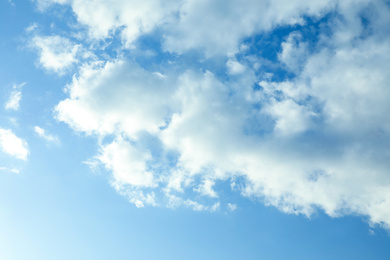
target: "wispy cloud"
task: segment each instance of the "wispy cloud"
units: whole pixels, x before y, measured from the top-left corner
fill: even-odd
[[[27,83],[23,83],[19,85],[14,85],[13,88],[14,89],[10,94],[8,99],[5,104],[5,109],[10,110],[17,110],[19,109],[19,105],[22,98],[22,94],[20,88],[24,86]]]
[[[228,203],[227,205],[229,210],[231,211],[235,211],[237,209],[237,205],[235,204]]]
[[[46,131],[42,128],[38,126],[35,126],[34,129],[35,133],[40,137],[42,138],[48,142],[54,143],[58,145],[59,143],[60,145],[60,140],[57,136],[46,133]]]
[[[38,27],[37,23],[33,23],[25,29],[26,31],[26,32],[30,33],[37,29]]]
[[[20,170],[15,168],[11,168],[0,166],[0,171],[11,172],[9,173],[19,174],[20,172]]]

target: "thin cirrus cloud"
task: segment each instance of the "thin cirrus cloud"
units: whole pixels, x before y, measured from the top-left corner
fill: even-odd
[[[77,131],[97,137],[100,148],[93,160],[112,173],[112,186],[138,207],[149,205],[186,206],[198,210],[236,209],[237,205],[221,195],[219,183],[230,183],[231,190],[246,197],[257,198],[267,205],[275,206],[283,212],[310,216],[320,209],[333,217],[356,214],[368,217],[370,223],[390,228],[390,181],[388,161],[390,122],[388,117],[390,94],[387,83],[390,79],[389,8],[385,1],[289,1],[287,5],[280,1],[202,1],[170,1],[163,4],[150,0],[136,6],[132,1],[112,1],[109,8],[105,1],[38,1],[42,8],[56,2],[63,5],[70,5],[79,22],[88,32],[86,41],[98,42],[111,37],[119,37],[122,50],[137,53],[138,38],[155,33],[160,37],[161,49],[154,49],[180,58],[194,50],[199,53],[198,67],[180,63],[181,69],[171,60],[150,69],[123,54],[113,58],[79,62],[78,71],[67,86],[68,96],[55,107],[55,117]],[[252,39],[271,34],[278,28],[291,28],[290,32],[278,42],[272,42],[278,50],[272,61],[266,59],[256,52]],[[58,72],[75,62],[71,53],[70,59],[52,59],[58,61]],[[219,68],[206,66],[204,61],[220,59],[224,59]],[[277,70],[283,70],[287,76],[278,79]],[[45,63],[44,51],[41,47],[41,63]],[[316,41],[306,35],[313,30]],[[109,10],[103,19],[99,10]],[[225,71],[225,76],[220,75],[221,66]],[[315,23],[309,31],[307,23]],[[73,46],[82,46],[82,41]]]

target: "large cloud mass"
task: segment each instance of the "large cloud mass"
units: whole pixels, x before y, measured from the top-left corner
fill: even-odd
[[[162,51],[174,53],[179,60],[195,49],[201,57],[186,68],[171,61],[146,68],[127,55],[119,55],[113,59],[83,63],[67,88],[69,97],[58,104],[55,114],[58,120],[65,122],[77,131],[96,136],[101,147],[94,159],[112,173],[114,187],[136,205],[166,205],[172,207],[183,205],[199,210],[215,210],[222,205],[231,208],[233,204],[221,195],[219,183],[229,183],[232,190],[249,197],[255,197],[288,213],[300,213],[310,216],[319,207],[331,216],[354,214],[367,216],[370,222],[390,227],[390,157],[389,144],[390,118],[387,113],[390,109],[390,60],[389,5],[384,1],[287,1],[210,1],[143,1],[141,5],[132,1],[75,1],[59,1],[71,6],[78,21],[88,29],[88,41],[97,41],[119,36],[125,53],[128,48],[136,53],[137,38],[154,33],[160,37]],[[252,49],[255,40],[270,34],[279,27],[290,31],[280,41],[272,42],[279,51],[273,60],[267,59]],[[221,75],[220,70],[202,66],[208,61],[221,62],[225,72]],[[280,70],[284,72],[282,80],[274,75]],[[51,1],[39,1],[43,8]]]

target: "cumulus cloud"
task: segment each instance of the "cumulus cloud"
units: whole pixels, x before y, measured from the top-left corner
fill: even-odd
[[[34,129],[35,133],[40,137],[47,141],[48,142],[54,143],[56,144],[60,144],[60,141],[58,137],[54,135],[49,134],[42,128],[38,126],[35,126]]]
[[[263,111],[272,116],[275,120],[275,126],[274,124],[275,133],[282,136],[295,135],[307,131],[310,127],[312,119],[316,114],[308,108],[304,106],[299,105],[290,99],[289,99],[278,102],[277,100],[273,102]]]
[[[68,38],[62,37],[57,35],[55,36],[34,36],[31,43],[32,47],[38,50],[39,56],[39,64],[45,69],[49,71],[57,73],[62,75],[75,64],[79,62],[78,58],[80,54],[81,50],[81,45],[72,43]]]
[[[0,127],[0,147],[3,152],[11,156],[24,160],[26,160],[29,153],[28,146],[26,142],[18,137],[10,130],[2,129]]]
[[[169,15],[175,15],[182,2],[181,0],[170,0],[166,1],[150,0],[141,2],[133,0],[117,0],[109,2],[97,0],[88,1],[78,0],[74,1],[62,0],[37,0],[39,6],[44,9],[53,4],[67,4],[71,5],[72,9],[80,23],[88,28],[89,32],[89,36],[95,39],[101,39],[106,38],[120,29],[122,38],[126,43],[127,47],[130,47],[134,40],[142,34],[151,32],[157,25],[162,24]]]
[[[245,71],[245,66],[235,60],[229,59],[226,65],[227,65],[228,70],[230,74],[239,74]]]
[[[317,1],[295,1],[277,0],[260,1],[252,0],[243,2],[235,0],[221,1],[190,0],[186,1],[178,0],[161,1],[151,0],[139,2],[134,0],[130,1],[118,0],[108,2],[96,0],[88,1],[77,0],[73,1],[63,0],[37,0],[39,7],[45,8],[53,4],[70,5],[79,22],[88,28],[90,36],[95,39],[104,39],[119,31],[127,47],[131,47],[133,42],[141,35],[149,33],[160,27],[164,30],[163,41],[164,48],[169,51],[180,53],[194,49],[202,50],[208,55],[225,54],[229,52],[238,52],[240,40],[253,34],[269,30],[277,26],[286,25],[303,24],[302,16],[320,17],[338,4],[346,10],[351,6],[371,1],[368,0],[359,0],[349,1],[345,4],[335,0]]]
[[[115,180],[120,183],[124,183],[129,184],[134,186],[145,187],[151,187],[155,186],[153,177],[152,173],[148,171],[147,162],[151,157],[148,151],[144,152],[139,150],[132,146],[130,142],[127,142],[121,139],[116,140],[108,145],[102,147],[102,153],[98,158],[107,168],[113,172],[113,176]],[[129,172],[133,173],[130,175],[125,173]]]
[[[302,40],[302,35],[298,32],[293,32],[289,34],[287,40],[283,42],[281,46],[283,51],[278,55],[279,60],[285,64],[288,68],[290,70],[294,72],[298,72],[302,69],[301,67],[304,63],[307,53],[307,43]]]
[[[101,64],[89,64],[81,68],[79,77],[74,79],[69,88],[70,98],[60,102],[56,109],[56,117],[60,120],[66,122],[78,130],[89,133],[106,134],[117,133],[122,131],[134,138],[139,131],[145,130],[152,133],[160,130],[158,129],[166,124],[166,116],[169,112],[169,108],[172,104],[169,103],[169,97],[172,93],[173,84],[170,78],[161,77],[157,74],[148,72],[135,63],[118,60]]]
[[[180,54],[194,49],[205,53],[205,60],[214,55],[224,55],[223,67],[226,73],[221,76],[218,70],[190,67],[179,70],[168,62],[163,74],[144,68],[133,60],[120,55],[115,60],[84,63],[67,87],[68,97],[55,107],[55,117],[77,131],[97,137],[100,148],[94,160],[112,173],[112,186],[139,208],[148,205],[185,206],[193,209],[214,211],[220,208],[235,210],[238,206],[223,201],[219,184],[234,182],[234,189],[244,196],[257,198],[267,205],[272,205],[287,213],[311,215],[319,209],[334,217],[350,214],[366,215],[371,223],[390,227],[390,177],[388,173],[390,121],[388,116],[390,95],[388,87],[389,77],[389,6],[383,1],[354,0],[346,1],[245,1],[170,1],[163,4],[151,0],[135,6],[132,1],[118,1],[108,3],[100,1],[61,1],[71,6],[79,22],[87,27],[92,39],[102,39],[113,36],[118,31],[125,48],[129,47],[140,36],[161,29],[163,50]],[[307,28],[296,26],[282,41],[274,62],[288,74],[281,80],[277,80],[261,65],[249,67],[256,53],[249,57],[245,56],[249,47],[242,42],[245,38],[298,24],[304,26],[304,16],[322,24],[308,29],[315,30],[315,43],[303,36]],[[66,56],[69,64],[76,62],[71,47]]]

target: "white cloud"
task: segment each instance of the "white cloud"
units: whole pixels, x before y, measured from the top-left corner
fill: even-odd
[[[122,37],[128,48],[136,38],[142,34],[150,32],[158,25],[164,23],[165,19],[171,15],[175,15],[182,1],[178,0],[169,0],[164,2],[156,0],[139,1],[133,0],[117,0],[108,2],[97,0],[88,1],[78,0],[73,1],[61,0],[37,0],[38,4],[43,8],[55,3],[62,4],[70,4],[79,22],[88,28],[90,37],[97,39],[101,39],[106,38],[120,29]]]
[[[0,166],[0,171],[3,171],[12,173],[19,174],[20,172],[20,170],[15,168],[11,168]]]
[[[241,192],[244,196],[260,198],[265,204],[274,206],[287,213],[311,215],[319,208],[334,217],[350,214],[366,215],[373,224],[381,224],[390,229],[390,178],[388,173],[390,121],[389,112],[390,52],[388,31],[382,32],[389,23],[388,8],[382,1],[370,2],[371,11],[367,18],[371,33],[366,32],[359,18],[368,1],[246,1],[204,1],[170,2],[165,5],[147,0],[130,11],[134,3],[118,1],[109,3],[94,1],[86,2],[74,1],[70,3],[80,22],[88,27],[93,38],[103,38],[123,27],[122,36],[128,46],[139,36],[159,27],[162,31],[164,49],[178,53],[193,49],[203,51],[208,55],[221,54],[227,58],[226,71],[235,80],[220,79],[210,71],[183,68],[181,73],[166,67],[162,76],[122,57],[112,61],[83,64],[68,86],[69,97],[58,104],[55,110],[57,119],[66,123],[77,131],[96,136],[99,140],[100,150],[95,158],[112,173],[112,185],[138,207],[149,205],[185,206],[198,210],[216,210],[220,205],[219,183],[242,179],[242,183],[234,185],[234,190]],[[318,18],[332,10],[340,14],[328,20],[329,31],[320,35],[318,44],[311,49],[302,34],[294,32],[284,39],[277,60],[295,76],[283,82],[272,81],[272,77],[261,77],[234,57],[243,38],[282,25],[293,23],[304,24],[301,17],[308,16]],[[229,210],[234,210],[237,205],[227,204]],[[252,88],[258,82],[260,89]]]
[[[230,74],[239,74],[244,72],[245,70],[245,66],[235,60],[229,59],[226,65],[227,65],[228,70]]]
[[[193,189],[203,195],[215,198],[218,197],[218,196],[213,187],[215,184],[214,180],[206,179],[202,181],[197,188]]]
[[[0,149],[5,153],[11,156],[24,160],[26,160],[29,153],[28,148],[27,142],[23,140],[18,137],[10,130],[2,129],[0,127]]]
[[[207,55],[224,54],[238,51],[240,42],[243,38],[251,36],[252,34],[270,30],[278,26],[285,25],[304,24],[302,16],[320,17],[337,6],[341,12],[349,13],[351,8],[371,1],[367,0],[359,0],[341,1],[333,0],[319,1],[297,0],[293,1],[281,0],[264,1],[250,0],[245,2],[234,0],[219,0],[215,1],[197,0],[173,0],[165,1],[149,0],[140,2],[134,0],[126,1],[122,0],[106,1],[95,0],[87,1],[77,0],[73,1],[63,0],[37,0],[39,7],[44,8],[52,4],[67,4],[71,6],[74,13],[80,23],[88,28],[90,36],[95,39],[104,39],[119,31],[127,47],[131,47],[133,42],[141,35],[149,33],[158,28],[164,28],[164,48],[169,51],[181,53],[193,49],[203,50]]]
[[[147,161],[151,159],[151,155],[147,151],[143,152],[133,147],[131,143],[119,137],[117,140],[101,148],[101,154],[96,158],[107,167],[106,168],[112,171],[114,178],[116,182],[128,184],[141,187],[151,187],[155,186],[153,174],[147,169]]]
[[[144,130],[151,132],[157,132],[159,128],[166,124],[165,119],[169,112],[170,103],[168,99],[172,92],[172,80],[169,78],[162,78],[155,74],[146,71],[136,64],[122,61],[108,62],[102,66],[92,66],[88,65],[82,68],[80,73],[80,77],[74,79],[69,89],[70,93],[70,98],[59,103],[56,109],[58,119],[66,122],[78,130],[90,133],[106,134],[115,133],[123,131],[134,137],[137,132]]]
[[[235,211],[237,209],[237,205],[235,204],[228,203],[227,206],[228,204],[228,209],[231,211]]]
[[[278,102],[274,101],[263,111],[274,117],[276,122],[274,127],[276,134],[282,136],[286,136],[298,134],[309,130],[312,124],[312,117],[315,117],[315,113],[305,106],[299,105],[290,99],[289,99]]]
[[[343,69],[335,66],[339,56],[326,56],[326,67],[314,72],[319,53],[309,57],[307,65],[295,82],[282,83],[289,88],[282,88],[275,82],[267,91],[270,96],[275,88],[284,95],[283,100],[259,98],[256,90],[249,91],[244,87],[232,96],[229,90],[235,86],[221,84],[210,71],[203,74],[187,72],[177,77],[177,81],[172,81],[173,75],[161,78],[134,65],[121,61],[110,63],[98,68],[87,68],[69,85],[70,97],[59,104],[56,109],[58,119],[66,122],[77,130],[92,134],[118,136],[113,142],[101,145],[101,153],[96,158],[113,173],[114,181],[121,183],[121,189],[128,191],[129,200],[138,206],[159,204],[164,201],[163,197],[170,198],[168,205],[185,205],[196,210],[209,209],[213,206],[189,199],[185,199],[188,189],[216,200],[219,191],[213,188],[214,184],[235,177],[244,177],[246,184],[239,189],[246,196],[262,197],[266,204],[275,206],[288,213],[301,213],[310,216],[318,207],[333,217],[351,213],[367,215],[373,223],[390,223],[388,208],[390,201],[387,192],[390,186],[386,164],[386,146],[374,137],[361,138],[362,134],[374,133],[376,128],[388,133],[386,108],[388,97],[384,96],[385,78],[370,86],[370,92],[355,92],[357,82],[364,82],[365,76],[378,70],[374,63],[359,74],[358,81],[347,80],[349,70],[362,65],[358,63],[360,55],[367,58],[371,50],[361,49],[355,58],[343,64]],[[339,92],[324,93],[323,83],[328,92],[342,84],[347,93],[356,93],[350,97],[357,104],[376,100],[382,104],[362,103],[367,109],[354,113],[348,99],[334,103],[339,97]],[[306,93],[323,102],[324,106],[319,119],[312,103],[303,103]],[[351,121],[346,125],[332,113],[336,104],[340,110],[339,116],[347,114]],[[311,86],[300,86],[300,77],[306,76],[309,70],[313,73]],[[167,157],[170,151],[176,151],[179,155],[176,163],[168,167]],[[268,105],[258,112],[251,110],[254,102],[264,102]],[[141,192],[145,187],[156,192],[152,200]],[[372,59],[381,62],[388,59],[384,54],[380,60],[373,54]],[[256,131],[270,131],[265,136],[257,135]],[[315,139],[305,133],[313,130]],[[363,120],[372,124],[358,126]],[[173,201],[171,196],[173,192],[179,192]],[[142,133],[152,136],[153,143]],[[334,78],[329,85],[327,75]],[[250,135],[245,134],[244,129],[250,129]],[[380,75],[386,75],[384,66]],[[267,114],[276,121],[267,119]],[[289,138],[280,139],[281,135]],[[248,92],[252,97],[248,99]]]
[[[153,191],[149,192],[146,192],[142,190],[132,187],[114,180],[113,184],[112,185],[118,192],[120,194],[123,196],[128,198],[129,202],[133,204],[138,208],[141,208],[146,206],[144,205],[153,206],[158,206],[155,195]]]
[[[301,40],[303,36],[298,32],[291,32],[285,42],[282,43],[282,52],[278,54],[279,60],[285,64],[290,70],[294,72],[298,72],[302,69],[301,66],[303,65],[307,55],[307,43]]]
[[[386,163],[389,155],[387,148],[390,122],[386,112],[389,108],[390,93],[387,86],[390,79],[389,72],[389,54],[388,37],[380,34],[380,28],[372,28],[375,33],[365,38],[360,37],[361,31],[352,26],[348,27],[344,25],[336,28],[328,43],[319,51],[308,56],[305,52],[296,52],[297,58],[305,61],[296,78],[290,81],[280,83],[266,82],[261,83],[268,95],[273,91],[279,98],[281,91],[283,99],[276,102],[279,107],[288,102],[300,103],[304,110],[319,114],[315,124],[310,123],[314,136],[311,142],[309,138],[301,139],[309,149],[295,163],[294,169],[301,168],[302,173],[310,165],[320,170],[314,177],[313,183],[308,183],[302,178],[290,187],[299,186],[294,188],[280,187],[271,188],[268,192],[278,194],[282,189],[287,192],[278,200],[272,200],[268,203],[278,205],[287,211],[294,210],[283,204],[307,206],[311,204],[319,206],[332,216],[354,213],[368,215],[373,223],[384,223],[388,228],[390,212],[386,208],[390,204],[388,191],[390,185]],[[277,127],[281,125],[290,133],[296,130],[295,125],[305,128],[307,120],[301,121],[302,114],[295,115],[296,109],[288,107],[287,111],[277,110],[278,114],[273,110],[269,111],[275,118]],[[315,163],[307,161],[312,155],[305,159],[309,152],[319,155]],[[349,40],[340,37],[341,31],[344,32],[351,27],[348,33]],[[297,145],[295,151],[303,152],[301,145]],[[369,17],[375,21],[383,17]],[[310,208],[297,210],[311,212]],[[249,193],[255,192],[256,188],[250,188]],[[291,175],[299,174],[291,169]],[[326,189],[333,190],[331,195]],[[315,111],[315,106],[322,107]],[[310,98],[311,102],[303,102]],[[281,117],[287,116],[287,121]],[[298,203],[298,197],[303,201]],[[386,8],[378,4],[379,8]],[[268,197],[278,197],[273,195]]]
[[[23,83],[19,85],[14,85],[13,88],[14,90],[11,92],[9,97],[5,104],[5,109],[10,110],[18,110],[19,108],[19,104],[21,100],[22,96],[21,90],[19,89],[27,83]]]
[[[50,134],[47,134],[45,130],[42,128],[38,126],[35,126],[34,129],[35,133],[39,135],[38,136],[49,142],[55,143],[56,144],[60,144],[60,141],[58,137]]]
[[[70,3],[70,1],[68,0],[34,0],[32,1],[37,2],[38,8],[42,11],[49,7],[53,4],[63,4]]]
[[[55,35],[57,36],[34,36],[31,43],[32,47],[38,50],[39,54],[39,64],[45,69],[62,75],[75,64],[79,62],[78,56],[80,55],[81,49],[81,45],[75,44],[73,43],[67,38]]]
[[[195,201],[189,200],[189,199],[185,201],[184,202],[184,203],[186,206],[191,208],[196,211],[201,211],[206,210],[206,207],[203,205]]]
[[[35,31],[38,27],[37,23],[33,23],[25,29],[27,33],[28,32],[29,33]]]
[[[11,93],[9,98],[5,105],[5,108],[8,110],[18,110],[19,108],[19,103],[22,97],[22,95],[21,91],[17,90],[16,90]]]

